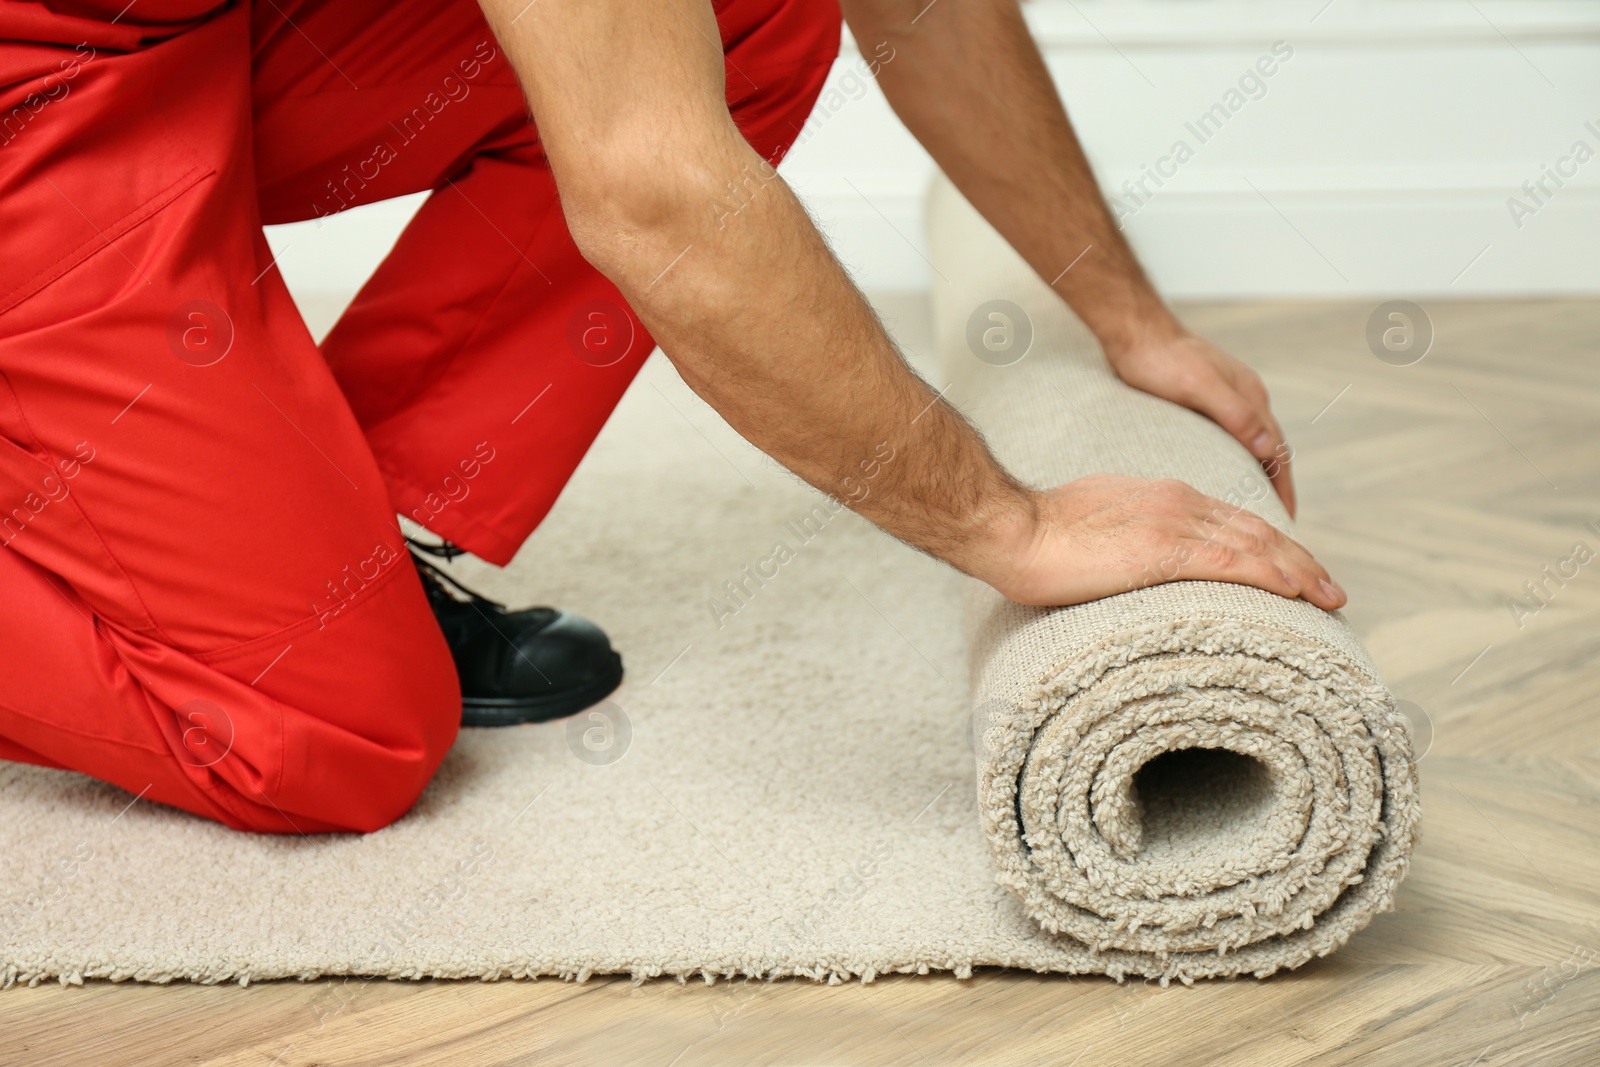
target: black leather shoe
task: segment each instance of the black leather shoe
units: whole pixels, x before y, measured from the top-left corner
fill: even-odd
[[[563,718],[595,704],[618,687],[623,675],[622,661],[599,626],[582,617],[543,606],[514,611],[461,585],[423,554],[449,561],[465,551],[448,542],[432,546],[408,539],[415,565],[455,661],[463,693],[463,726],[504,726]]]

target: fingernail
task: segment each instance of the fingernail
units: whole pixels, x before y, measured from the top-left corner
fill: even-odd
[[[1344,597],[1344,591],[1335,583],[1328,580],[1323,580],[1319,582],[1325,595],[1331,599],[1340,599]]]
[[[1252,440],[1250,447],[1252,451],[1257,453],[1267,448],[1271,442],[1271,434],[1267,431],[1263,431]]]

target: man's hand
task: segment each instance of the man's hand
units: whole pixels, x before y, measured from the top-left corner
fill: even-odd
[[[1254,514],[1201,493],[1182,482],[1096,474],[1036,495],[1036,517],[1019,533],[1027,543],[1000,553],[1001,568],[986,579],[1006,596],[1018,602],[1042,606],[1078,603],[1151,585],[1186,579],[1224,581],[1255,586],[1286,597],[1301,597],[1329,611],[1345,604],[1345,593],[1303,547]]]
[[[1179,331],[1124,347],[1106,347],[1108,362],[1123,381],[1136,388],[1197,411],[1213,420],[1242,444],[1259,461],[1291,517],[1296,513],[1296,501],[1290,468],[1291,452],[1272,412],[1266,388],[1254,371],[1216,346],[1189,333]]]

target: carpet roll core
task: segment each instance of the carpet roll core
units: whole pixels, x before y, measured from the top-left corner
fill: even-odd
[[[966,622],[972,682],[980,816],[998,877],[1071,960],[1066,969],[1162,980],[1273,973],[1335,950],[1391,903],[1413,846],[1420,811],[1408,726],[1366,651],[1342,615],[1228,582],[1148,583],[1093,603],[1047,610],[1016,605],[976,581],[967,589]],[[938,348],[949,397],[973,419],[1007,469],[1039,488],[1097,473],[1181,479],[1233,508],[1246,508],[1291,535],[1294,528],[1256,460],[1221,428],[1191,411],[1124,385],[1108,367],[1094,339],[1065,305],[942,178],[930,194],[928,216]],[[1092,248],[1076,269],[1094,269]]]

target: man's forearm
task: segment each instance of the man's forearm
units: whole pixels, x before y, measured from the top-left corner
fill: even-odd
[[[746,439],[818,488],[835,496],[889,532],[969,572],[986,572],[990,542],[1023,519],[1027,497],[992,458],[972,427],[907,367],[866,302],[836,261],[787,185],[773,173],[741,188],[742,208],[729,203],[726,183],[765,166],[742,142],[728,145],[720,166],[707,169],[705,187],[689,194],[707,207],[602,244],[631,250],[624,256],[596,255],[688,383]],[[865,497],[850,488],[861,484],[862,467],[888,444],[895,459],[880,466]]]
[[[1014,0],[972,0],[928,6],[924,0],[846,0],[846,14],[857,40],[867,48],[885,40],[893,47],[894,60],[881,66],[877,79],[893,109],[953,182],[1047,283],[1061,295],[1110,352],[1149,341],[1152,334],[1176,334],[1182,330],[1153,289],[1109,213],[1040,54]]]
[[[742,138],[723,105],[721,59],[705,46],[718,36],[708,5],[684,10],[659,4],[636,8],[625,18],[608,8],[542,3],[513,23],[518,5],[489,0],[484,5],[528,91],[559,186],[569,226],[584,255],[614,282],[688,383],[748,440],[821,490],[834,495],[886,530],[976,576],[1003,584],[998,568],[1031,536],[1034,499],[995,463],[976,431],[908,368],[790,190]],[[879,461],[868,493],[860,493],[863,464]],[[609,46],[579,51],[589,37]],[[581,54],[584,66],[563,67]]]
[[[928,4],[923,0],[842,0],[856,38],[876,56],[891,47],[893,60],[879,64],[878,79],[892,107],[962,192],[1096,335],[1113,370],[1129,385],[1200,412],[1220,425],[1259,460],[1291,516],[1296,505],[1287,444],[1260,377],[1232,356],[1186,330],[1155,292],[1112,218],[1016,0],[974,0]]]

